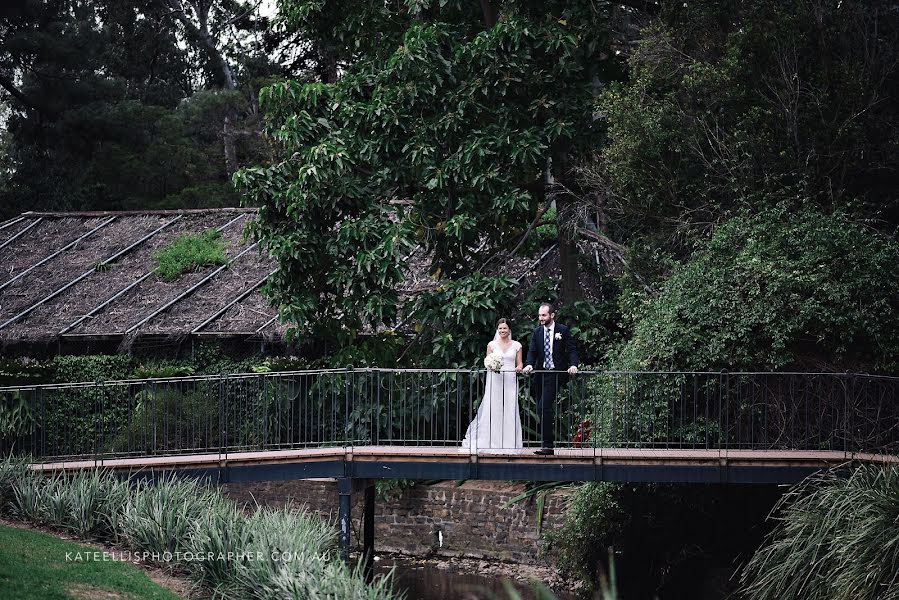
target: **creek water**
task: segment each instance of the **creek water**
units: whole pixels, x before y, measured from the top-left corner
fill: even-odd
[[[375,572],[379,575],[386,575],[391,569],[395,569],[394,580],[394,588],[404,593],[407,600],[506,600],[510,597],[502,581],[507,580],[511,582],[523,600],[535,600],[537,597],[532,586],[522,576],[514,574],[515,567],[511,567],[512,575],[503,577],[494,573],[476,574],[439,566],[432,562],[413,561],[396,558],[384,558],[376,563]],[[555,594],[559,600],[576,600],[580,596],[562,591]]]

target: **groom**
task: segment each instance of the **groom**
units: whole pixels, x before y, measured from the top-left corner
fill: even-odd
[[[538,318],[540,325],[533,331],[523,372],[530,373],[536,368],[537,372],[532,389],[537,401],[541,424],[542,447],[535,454],[554,455],[554,410],[558,390],[568,383],[569,376],[577,373],[578,356],[574,340],[567,326],[554,322],[555,308],[551,303],[544,303],[539,307]]]

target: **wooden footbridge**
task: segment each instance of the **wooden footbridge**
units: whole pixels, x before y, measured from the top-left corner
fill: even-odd
[[[364,546],[370,550],[373,543],[373,482],[379,479],[456,479],[716,483],[792,483],[823,469],[865,462],[892,464],[899,461],[899,378],[846,374],[784,373],[673,373],[581,372],[560,396],[555,425],[558,448],[553,456],[536,455],[538,425],[528,377],[520,376],[517,384],[525,447],[512,449],[505,440],[491,440],[490,448],[461,448],[460,443],[483,395],[486,378],[483,371],[344,369],[8,387],[0,388],[3,411],[15,416],[16,434],[3,439],[5,453],[32,456],[34,470],[54,472],[101,468],[150,479],[171,472],[219,483],[328,477],[338,479],[342,547],[348,549],[350,494],[365,490]]]

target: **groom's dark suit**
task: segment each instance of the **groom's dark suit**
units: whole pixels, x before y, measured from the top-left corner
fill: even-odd
[[[554,411],[558,390],[569,382],[569,376],[566,371],[569,367],[578,365],[578,356],[575,343],[570,331],[567,327],[558,323],[554,323],[552,350],[553,367],[552,371],[545,370],[545,327],[541,325],[534,329],[530,343],[525,364],[535,368],[535,376],[532,392],[536,400],[541,423],[542,448],[554,448]],[[560,339],[554,339],[557,334]]]

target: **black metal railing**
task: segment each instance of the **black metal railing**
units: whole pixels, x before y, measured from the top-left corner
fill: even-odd
[[[154,456],[184,453],[227,452],[337,446],[382,445],[459,447],[484,397],[489,380],[496,394],[491,419],[521,419],[523,447],[542,445],[532,375],[489,374],[482,370],[413,370],[365,368],[94,382],[0,388],[0,449],[4,455],[19,454],[45,459],[127,456]],[[560,388],[553,423],[557,446],[588,448],[776,449],[893,453],[899,446],[899,378],[850,374],[770,373],[580,372]],[[504,436],[467,450],[513,449],[519,443]]]

